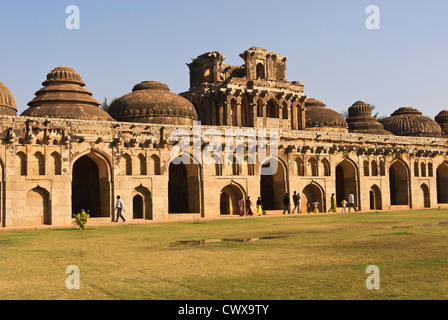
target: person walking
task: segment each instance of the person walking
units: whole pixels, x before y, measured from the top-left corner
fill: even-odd
[[[297,207],[298,214],[299,213],[301,213],[300,204],[300,194],[297,194],[295,190],[293,195],[292,199],[293,197],[294,208],[292,212],[293,215]]]
[[[346,212],[347,201],[344,199],[341,201],[342,209],[341,213],[342,212]]]
[[[251,201],[249,195],[246,200],[246,214],[250,216],[254,215],[253,214],[252,209],[251,211],[251,206],[253,205]]]
[[[244,214],[244,198],[242,198],[238,201],[240,213],[240,216],[243,216]]]
[[[283,212],[284,215],[286,210],[287,212],[288,210],[288,214],[292,213],[290,211],[290,198],[288,193],[287,192],[284,198],[283,199],[283,203],[284,201],[285,208]]]
[[[351,207],[353,207],[356,213],[358,210],[356,209],[355,202],[353,192],[352,190],[351,193],[349,195],[348,199],[349,207],[349,211],[348,209],[349,213],[351,211]]]
[[[262,215],[262,206],[261,197],[258,197],[258,199],[256,203],[257,207],[257,215],[260,216]]]
[[[312,203],[312,204],[314,207],[314,213],[319,213],[319,207],[318,209],[319,203],[318,199],[316,199],[315,202]]]
[[[331,208],[330,206],[329,212],[337,212],[337,204],[336,200],[335,195],[336,194],[332,193],[330,202],[331,204]]]
[[[118,218],[119,220],[120,216],[124,223],[126,221],[122,214],[122,211],[125,211],[125,208],[123,203],[118,194],[117,198],[117,202],[116,205],[115,210],[117,210],[117,214],[116,221],[114,222],[118,222]]]

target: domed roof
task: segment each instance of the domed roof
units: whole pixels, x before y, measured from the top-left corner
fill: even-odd
[[[404,136],[417,136],[440,137],[442,132],[440,127],[438,123],[431,119],[427,117],[422,115],[420,111],[412,107],[401,107],[384,120],[383,124],[385,129],[397,135]]]
[[[134,86],[132,92],[128,93],[114,101],[109,108],[109,113],[118,121],[132,122],[151,123],[181,125],[192,125],[194,120],[198,119],[196,111],[192,103],[179,95],[172,93],[167,85],[157,81],[144,81]]]
[[[41,84],[45,86],[35,93],[36,97],[27,104],[31,106],[20,115],[25,116],[51,118],[59,118],[88,120],[113,121],[113,118],[106,112],[98,107],[100,103],[92,97],[92,93],[84,88],[86,84],[78,73],[70,67],[61,66],[54,69],[48,74],[46,80]]]
[[[356,101],[348,110],[348,120],[347,118],[348,128],[349,132],[358,133],[364,133],[382,135],[393,135],[392,133],[384,129],[383,125],[375,119],[372,115],[372,107],[368,104],[362,101]]]
[[[442,110],[435,118],[435,120],[440,126],[442,130],[442,133],[446,135],[447,133],[448,135],[448,110]]]
[[[325,104],[321,101],[314,99],[308,99],[305,103],[306,130],[319,130],[341,132],[347,132],[347,123],[343,116],[337,112],[331,109],[325,107]]]
[[[0,81],[0,115],[16,115],[17,113],[17,109],[15,100],[13,95],[9,89],[2,83]]]

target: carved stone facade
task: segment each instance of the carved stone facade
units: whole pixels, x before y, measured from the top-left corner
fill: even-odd
[[[284,195],[296,191],[302,194],[302,212],[306,211],[307,202],[320,201],[320,211],[328,211],[332,192],[336,195],[338,204],[353,191],[358,209],[367,211],[421,208],[448,207],[448,140],[436,128],[426,134],[396,136],[371,121],[371,110],[358,100],[352,107],[352,120],[359,116],[360,125],[345,124],[341,119],[328,122],[324,117],[313,127],[306,127],[306,113],[309,108],[317,107],[317,115],[334,112],[318,100],[309,99],[304,95],[302,83],[285,81],[286,57],[255,47],[241,54],[246,64],[240,67],[223,64],[224,56],[217,51],[198,56],[190,65],[190,90],[180,95],[171,94],[165,85],[154,82],[143,82],[128,96],[120,97],[111,114],[116,118],[111,120],[106,113],[102,119],[85,119],[102,113],[81,86],[85,85],[74,71],[52,72],[47,79],[53,85],[43,86],[51,91],[68,79],[72,88],[67,94],[79,93],[69,102],[63,95],[53,96],[49,92],[38,108],[47,111],[39,116],[18,116],[3,112],[0,116],[0,167],[1,173],[0,196],[0,222],[2,227],[17,227],[43,225],[67,225],[72,223],[72,213],[88,209],[93,219],[110,221],[115,219],[113,210],[117,194],[121,196],[126,207],[125,218],[131,220],[161,220],[190,217],[215,217],[239,214],[237,201],[248,196],[255,202],[260,195],[268,214],[282,212]],[[238,129],[240,136],[260,135],[263,130],[276,129],[279,135],[277,156],[268,150],[267,155],[278,167],[274,175],[259,175],[265,161],[259,161],[258,149],[254,156],[250,151],[251,139],[244,138],[243,162],[239,163],[222,161],[210,163],[195,154],[195,137],[204,137],[205,131],[212,129],[224,138],[226,129]],[[170,152],[179,145],[170,139],[179,128],[185,131],[191,141],[181,154]],[[11,92],[0,83],[0,106],[9,112],[17,109]],[[71,104],[84,108],[79,117],[65,118],[58,114],[58,104],[66,108]],[[230,151],[230,158],[236,158],[236,151],[224,144],[223,152]],[[193,160],[186,164],[175,164],[180,156]],[[208,142],[201,140],[198,146],[204,151]],[[201,120],[201,127],[192,126],[195,119]],[[443,113],[438,119],[444,122]]]

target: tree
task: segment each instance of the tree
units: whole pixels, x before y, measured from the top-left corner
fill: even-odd
[[[101,104],[101,109],[107,112],[109,112],[109,108],[112,103],[117,100],[117,98],[113,98],[111,102],[109,103],[107,102],[107,98],[104,98],[104,100]]]
[[[381,115],[380,117],[379,112],[376,112],[373,116],[378,122],[382,123],[388,116]],[[372,113],[373,111],[376,107],[376,106],[372,104],[368,104],[372,109]]]

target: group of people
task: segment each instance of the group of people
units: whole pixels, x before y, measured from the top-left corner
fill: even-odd
[[[252,203],[249,196],[248,196],[245,201],[242,197],[238,202],[240,216],[242,216],[245,214],[251,216],[253,215],[252,208],[253,204]],[[257,215],[261,216],[263,214],[263,210],[261,201],[261,197],[258,197],[256,204],[257,211]]]
[[[341,202],[342,210],[341,212],[347,212],[346,208],[348,204],[348,212],[350,212],[352,207],[356,213],[358,211],[356,207],[355,202],[353,191],[348,195],[348,203],[344,198]],[[293,201],[294,207],[291,213],[294,214],[295,210],[298,209],[298,213],[301,213],[300,199],[300,195],[295,190],[293,196]],[[319,213],[319,205],[320,203],[318,199],[313,202],[308,201],[307,206],[307,212]],[[327,212],[337,212],[337,201],[334,193],[332,193],[330,201],[330,208]],[[285,207],[283,214],[288,211],[288,214],[291,214],[290,208],[290,198],[287,192],[283,200]]]
[[[249,195],[246,199],[242,198],[238,201],[240,216],[248,215],[249,216],[253,216],[252,207],[253,205],[251,201]],[[348,204],[348,212],[350,212],[352,207],[356,213],[358,211],[355,204],[354,194],[351,192],[348,197],[348,202],[344,198],[341,202],[342,210],[341,212],[345,212]],[[300,194],[295,191],[292,197],[294,206],[291,214],[295,214],[297,208],[297,213],[302,213],[301,206],[301,198]],[[307,206],[307,212],[319,213],[319,205],[320,203],[318,199],[313,202],[308,201]],[[290,197],[287,192],[283,199],[284,206],[283,215],[287,212],[291,215]],[[330,201],[330,208],[327,212],[337,212],[337,203],[336,198],[334,193],[332,193]],[[262,197],[258,197],[256,204],[256,212],[260,217],[263,213],[263,208],[261,198]]]

